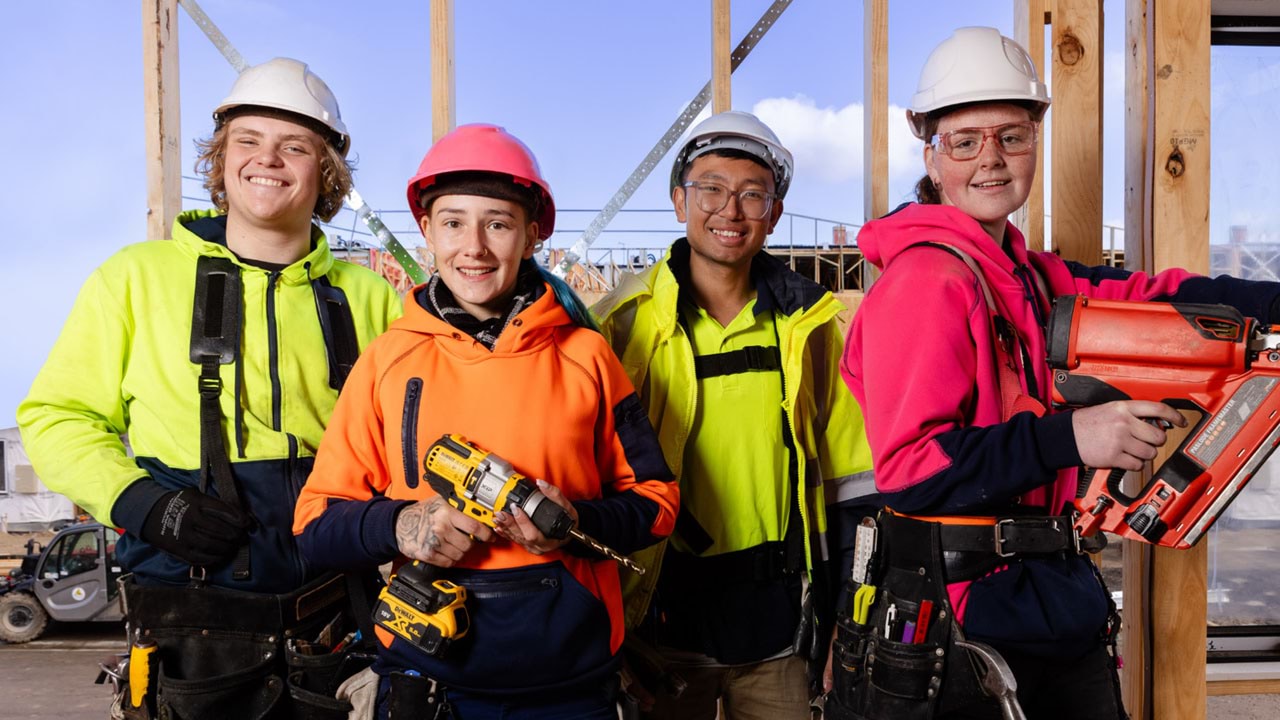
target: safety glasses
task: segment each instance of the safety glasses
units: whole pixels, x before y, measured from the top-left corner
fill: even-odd
[[[757,189],[746,189],[734,191],[720,184],[707,181],[693,181],[682,184],[693,194],[694,202],[700,210],[709,214],[716,214],[726,207],[731,197],[736,197],[743,216],[751,220],[763,219],[768,215],[774,198],[773,194]]]
[[[963,128],[945,133],[935,134],[930,142],[937,152],[944,154],[957,161],[967,161],[977,158],[981,153],[988,139],[996,140],[1001,153],[1007,156],[1015,156],[1029,153],[1035,148],[1038,137],[1038,128],[1036,123],[1026,121],[995,126]]]

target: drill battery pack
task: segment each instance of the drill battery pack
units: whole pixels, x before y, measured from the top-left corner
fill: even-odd
[[[466,589],[438,576],[434,567],[415,561],[402,567],[380,593],[374,612],[374,624],[412,643],[431,656],[441,656],[451,643],[464,637],[469,629],[469,615],[465,606],[467,596]]]

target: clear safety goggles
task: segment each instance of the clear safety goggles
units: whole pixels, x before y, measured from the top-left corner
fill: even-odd
[[[981,153],[988,139],[994,139],[997,143],[1001,153],[1007,156],[1015,156],[1030,153],[1036,146],[1038,135],[1038,127],[1036,123],[1026,121],[995,126],[963,128],[945,133],[935,134],[930,143],[938,153],[944,154],[957,161],[965,161],[977,158]]]

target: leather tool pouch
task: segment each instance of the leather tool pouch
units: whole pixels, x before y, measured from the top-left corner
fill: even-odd
[[[952,614],[946,592],[938,524],[882,514],[877,520],[881,539],[876,562],[869,570],[869,585],[874,586],[874,598],[864,624],[856,621],[851,600],[838,609],[833,668],[834,686],[826,707],[827,717],[841,719],[926,720],[935,716],[944,686],[948,683],[955,664],[968,671],[964,663],[951,663],[953,626]],[[859,586],[849,587],[849,598],[855,598]]]
[[[427,677],[399,672],[393,672],[383,678],[381,685],[385,696],[382,704],[385,708],[387,720],[435,720],[448,717],[449,709],[440,685]]]
[[[333,698],[337,685],[372,662],[373,656],[351,641],[337,647],[356,627],[347,608],[347,583],[342,575],[327,575],[290,594],[276,595],[240,592],[212,586],[190,587],[137,585],[127,576],[121,579],[131,636],[152,639],[157,645],[158,674],[153,697],[158,716],[167,720],[323,720],[345,718],[351,705]]]

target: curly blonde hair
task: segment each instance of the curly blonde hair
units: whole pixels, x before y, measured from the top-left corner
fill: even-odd
[[[321,188],[312,216],[323,222],[328,222],[337,214],[352,186],[354,165],[337,151],[324,133],[319,133],[325,140],[320,160]],[[203,187],[210,193],[210,199],[220,212],[224,213],[228,211],[224,173],[229,122],[221,122],[211,137],[196,141],[196,147],[200,154],[195,164],[195,172],[204,177]]]

